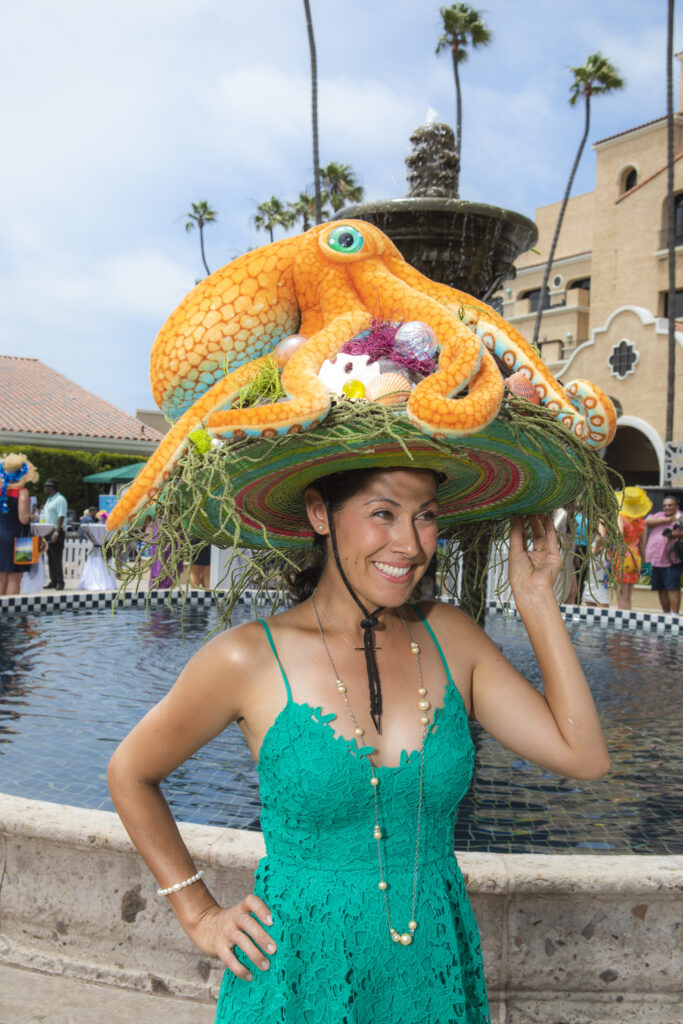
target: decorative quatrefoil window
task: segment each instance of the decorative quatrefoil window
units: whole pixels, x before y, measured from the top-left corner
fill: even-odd
[[[622,380],[635,371],[635,367],[639,359],[639,355],[634,345],[623,338],[619,343],[613,346],[611,353],[608,359],[612,374]]]

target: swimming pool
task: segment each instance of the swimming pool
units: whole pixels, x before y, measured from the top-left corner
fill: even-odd
[[[462,805],[454,839],[457,850],[515,853],[566,852],[683,854],[683,835],[678,825],[683,787],[683,715],[676,664],[679,636],[624,628],[625,620],[615,625],[594,620],[568,623],[600,711],[612,759],[612,771],[605,779],[580,782],[562,779],[512,755],[475,725],[476,777]],[[120,607],[113,616],[108,608],[66,606],[17,611],[0,619],[0,792],[91,808],[112,809],[106,786],[106,764],[120,738],[166,691],[217,619],[212,606],[185,609],[185,647],[181,642],[178,613],[168,608]],[[258,780],[240,730],[233,725],[165,781],[164,789],[174,813],[183,821],[255,829],[259,827]],[[519,620],[490,613],[486,629],[510,660],[535,683],[540,678]]]

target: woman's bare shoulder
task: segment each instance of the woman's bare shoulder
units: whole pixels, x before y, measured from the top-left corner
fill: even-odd
[[[480,633],[482,631],[469,616],[459,608],[445,601],[431,600],[423,600],[415,604],[420,613],[433,629],[441,626]]]
[[[268,652],[268,645],[266,633],[260,621],[254,620],[231,627],[219,633],[206,643],[197,654],[205,656],[201,660],[209,659],[219,663],[225,667],[241,670],[248,666],[253,666],[255,661],[259,661]]]

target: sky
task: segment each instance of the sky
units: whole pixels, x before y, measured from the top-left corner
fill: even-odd
[[[292,200],[312,182],[309,52],[303,0],[33,0],[4,6],[0,22],[0,120],[3,149],[0,196],[0,354],[35,357],[129,413],[154,407],[148,380],[149,354],[158,328],[203,273],[197,233],[184,231],[190,203],[206,199],[219,216],[205,231],[207,259],[212,270],[269,239],[252,224],[256,205],[272,196]],[[624,91],[592,100],[590,143],[666,114],[666,1],[574,0],[563,16],[555,0],[491,0],[480,8],[494,38],[461,66],[464,117],[460,198],[504,206],[533,217],[536,208],[561,199],[584,125],[584,109],[568,105],[571,69],[599,49],[628,81]],[[433,107],[440,120],[455,126],[455,97],[450,54],[434,55],[441,27],[439,5],[419,0],[344,0],[311,0],[318,58],[320,159],[351,164],[371,200],[406,195],[405,165],[411,133]],[[571,194],[589,191],[594,187],[595,155],[587,145]],[[683,30],[677,25],[675,50],[683,49]],[[678,65],[675,61],[674,100],[678,102]]]

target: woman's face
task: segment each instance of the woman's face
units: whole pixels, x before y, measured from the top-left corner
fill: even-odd
[[[404,603],[427,568],[436,548],[438,530],[437,521],[436,479],[432,471],[391,469],[373,474],[363,488],[346,501],[342,508],[333,515],[340,560],[349,583],[363,603],[369,606],[397,607]],[[323,502],[309,503],[309,513],[314,530],[323,525],[323,532],[327,533],[327,518]],[[327,565],[331,570],[334,560],[330,554]]]

